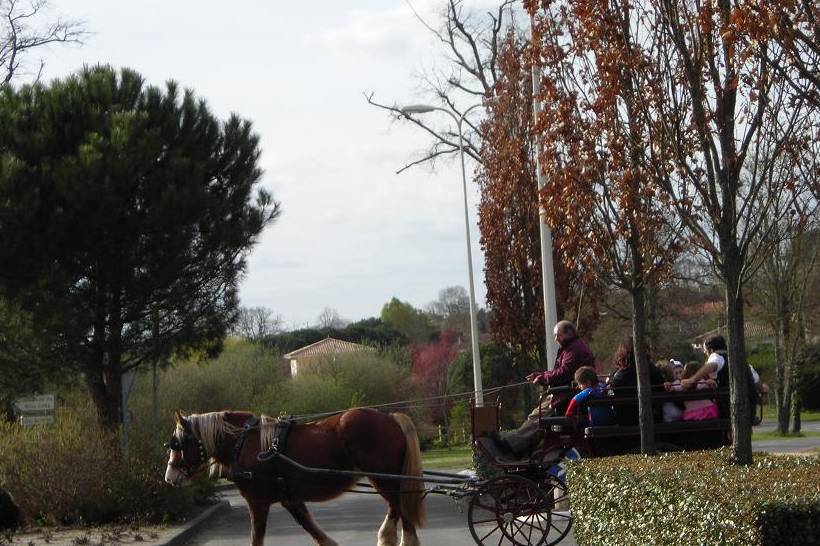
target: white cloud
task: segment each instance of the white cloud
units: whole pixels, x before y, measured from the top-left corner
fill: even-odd
[[[318,43],[339,56],[376,56],[386,58],[402,57],[412,53],[417,54],[419,48],[434,42],[432,34],[413,13],[412,9],[428,24],[434,28],[438,28],[445,5],[441,0],[416,0],[411,3],[413,9],[406,3],[387,8],[375,9],[360,9],[351,11],[340,25],[324,28],[306,36],[307,43]]]

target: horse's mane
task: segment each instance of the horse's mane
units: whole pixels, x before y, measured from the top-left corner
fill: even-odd
[[[260,437],[261,451],[266,451],[270,449],[273,440],[275,425],[278,419],[267,415],[261,414]]]
[[[222,461],[217,461],[214,457],[217,447],[226,436],[236,436],[244,429],[225,420],[226,411],[201,414],[193,414],[186,417],[191,426],[192,433],[201,441],[211,459],[212,469],[212,474],[227,475],[228,467]],[[260,421],[260,435],[261,451],[267,451],[271,446],[277,419],[263,414]]]
[[[224,439],[226,435],[235,435],[241,432],[242,428],[232,424],[225,419],[226,411],[201,414],[193,414],[186,417],[191,426],[192,433],[201,441],[207,453],[211,456],[215,454],[219,443]]]

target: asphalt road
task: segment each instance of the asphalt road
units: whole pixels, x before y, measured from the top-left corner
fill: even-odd
[[[331,502],[309,505],[309,509],[322,529],[341,546],[359,546],[376,543],[376,534],[385,514],[386,506],[379,496],[348,494]],[[451,498],[441,495],[429,495],[426,500],[427,514],[427,524],[418,533],[422,546],[456,546],[474,544],[467,525],[466,509],[463,513]],[[231,504],[231,512],[223,512],[202,528],[188,544],[192,546],[244,546],[249,543],[250,531],[246,506],[244,500],[235,489],[229,489],[222,494]],[[266,544],[270,546],[304,546],[314,544],[311,538],[279,504],[271,506],[266,536]],[[575,546],[575,541],[568,537],[561,545]]]
[[[376,495],[348,494],[338,499],[327,503],[309,505],[309,509],[320,526],[341,546],[358,546],[376,543],[376,533],[385,515],[385,503]],[[461,510],[453,499],[442,495],[429,495],[426,502],[428,517],[427,525],[418,531],[421,543],[426,546],[456,546],[474,544],[467,525],[466,508]],[[234,488],[223,491],[223,495],[231,504],[231,511],[220,514],[202,528],[188,544],[192,546],[243,546],[249,543],[250,534],[246,504]],[[281,506],[273,505],[269,514],[266,542],[269,546],[294,546],[313,545],[312,540]],[[820,437],[805,437],[785,440],[754,442],[752,447],[757,451],[780,452],[798,452],[820,446]],[[804,430],[820,431],[820,423],[804,423]],[[571,533],[560,546],[576,546]],[[772,425],[765,424],[755,430],[772,430]]]

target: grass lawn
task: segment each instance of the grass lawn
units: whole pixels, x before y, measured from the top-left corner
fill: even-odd
[[[802,433],[792,434],[790,433],[784,436],[779,434],[776,432],[753,432],[752,439],[753,441],[768,440],[785,440],[793,438],[808,437],[820,437],[820,432],[811,431],[801,432]]]
[[[457,470],[469,468],[473,467],[472,456],[472,450],[471,446],[458,446],[448,449],[433,449],[422,452],[422,468],[427,469],[434,470],[438,469]]]
[[[804,422],[816,421],[820,421],[820,411],[808,410],[804,410],[801,414],[801,421]],[[776,409],[774,407],[764,406],[763,416],[765,421],[776,421],[777,417]]]

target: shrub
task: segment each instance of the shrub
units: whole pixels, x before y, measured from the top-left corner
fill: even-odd
[[[402,400],[406,397],[402,387],[408,372],[376,351],[344,354],[332,358],[328,357],[311,363],[293,380],[284,383],[278,393],[277,404],[288,413],[299,414],[341,410],[356,406],[377,405]]]
[[[200,482],[199,487],[174,489],[163,483],[166,456],[157,435],[134,436],[127,458],[122,455],[119,433],[102,430],[97,424],[96,413],[87,401],[74,401],[58,408],[55,425],[23,428],[14,423],[0,423],[0,479],[14,496],[27,522],[62,524],[110,522],[154,522],[176,519],[189,513],[195,502],[204,500],[214,489],[206,482]]]
[[[186,361],[180,362],[160,373],[158,411],[160,420],[166,427],[173,422],[173,414],[176,409],[182,409],[189,413],[202,413],[229,409],[253,411],[259,413],[275,414],[281,408],[267,406],[271,401],[275,402],[279,398],[276,394],[284,380],[282,360],[258,346],[246,341],[227,340],[222,354],[218,358],[202,361]],[[140,374],[131,394],[129,404],[138,425],[151,421],[152,389],[152,375],[147,369]]]
[[[820,461],[813,457],[788,457],[757,454],[755,463],[747,467],[729,464],[730,450],[661,455],[656,457],[626,456],[584,460],[570,464],[568,478],[576,538],[579,544],[590,545],[656,544],[675,545],[708,544],[736,545],[813,544],[820,535]]]

